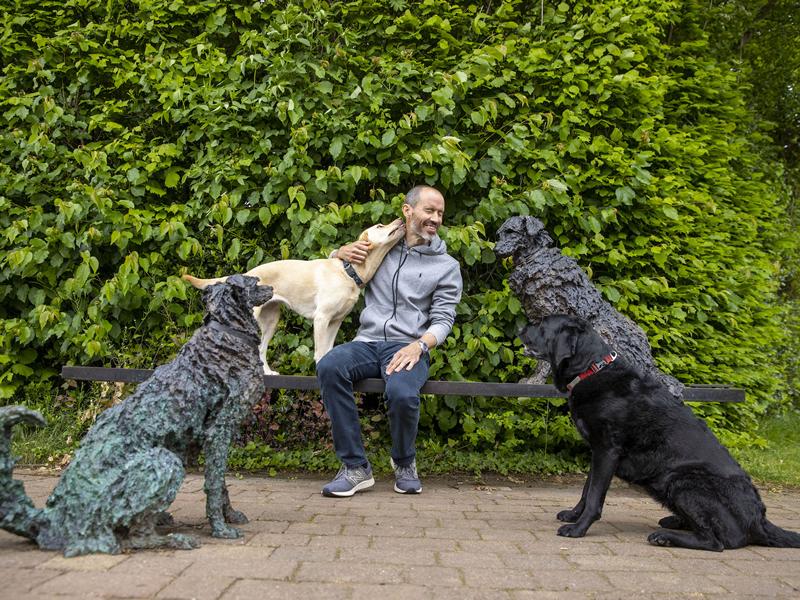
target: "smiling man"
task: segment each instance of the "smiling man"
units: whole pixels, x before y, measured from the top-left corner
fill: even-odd
[[[360,327],[354,340],[335,347],[317,363],[317,372],[324,405],[330,417],[334,449],[342,465],[336,477],[322,489],[323,496],[348,497],[375,484],[363,444],[358,412],[353,395],[353,383],[365,378],[383,377],[386,383],[385,394],[392,441],[391,458],[395,474],[394,490],[399,493],[421,493],[422,487],[416,470],[415,447],[419,417],[420,391],[427,379],[430,361],[429,350],[442,343],[451,330],[462,291],[462,280],[458,262],[447,254],[445,242],[436,235],[444,217],[445,202],[441,192],[429,186],[416,186],[407,193],[402,209],[406,229],[404,238],[391,250],[366,288],[365,307],[360,316]],[[357,264],[364,260],[369,250],[369,242],[359,241],[340,247],[332,256]]]

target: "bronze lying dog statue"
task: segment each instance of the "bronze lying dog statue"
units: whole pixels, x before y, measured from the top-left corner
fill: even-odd
[[[187,550],[200,545],[194,537],[180,534],[159,535],[154,528],[169,517],[164,513],[175,498],[184,477],[184,464],[202,448],[205,458],[206,511],[213,537],[237,538],[241,533],[227,523],[247,523],[246,516],[232,509],[224,480],[230,443],[244,416],[264,392],[263,373],[257,351],[260,335],[252,310],[272,298],[271,287],[258,285],[258,279],[237,275],[204,291],[206,320],[172,362],[160,367],[125,400],[102,413],[83,440],[43,509],[35,508],[19,482],[12,479],[13,460],[10,456],[10,431],[15,422],[44,423],[40,414],[18,406],[0,408],[0,528],[34,540],[43,549],[62,549],[66,557],[92,553],[117,553],[125,549],[167,547]]]
[[[666,386],[653,376],[644,374],[623,356],[624,347],[618,356],[584,320],[566,315],[551,315],[523,329],[520,335],[528,354],[547,361],[552,365],[555,386],[562,392],[570,392],[569,405],[572,418],[579,432],[591,447],[591,466],[580,501],[573,509],[559,512],[556,518],[567,523],[559,528],[558,536],[583,537],[593,522],[600,518],[607,491],[614,475],[641,487],[674,514],[659,521],[661,527],[647,538],[651,544],[717,551],[751,544],[775,547],[800,547],[800,534],[782,529],[767,520],[765,507],[750,478],[706,426],[686,405],[676,403]]]

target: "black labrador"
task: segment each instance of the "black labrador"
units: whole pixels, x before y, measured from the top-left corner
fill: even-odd
[[[591,447],[591,466],[579,503],[572,509],[559,512],[556,518],[567,523],[559,528],[558,536],[583,537],[592,523],[600,518],[606,494],[613,476],[640,486],[674,514],[659,520],[660,527],[647,538],[651,544],[717,551],[751,544],[776,547],[800,547],[800,534],[779,528],[767,520],[765,507],[750,478],[717,439],[702,420],[696,417],[688,406],[676,403],[664,385],[651,376],[644,375],[615,353],[584,320],[568,315],[552,315],[524,328],[520,334],[528,355],[550,362],[557,389],[568,393],[571,416],[579,432]]]

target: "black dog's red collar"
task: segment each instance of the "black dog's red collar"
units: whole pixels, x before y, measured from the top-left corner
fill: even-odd
[[[595,362],[585,371],[581,373],[565,386],[570,393],[576,384],[598,372],[616,360],[617,356],[616,352],[612,351],[611,353],[603,357],[601,361]]]

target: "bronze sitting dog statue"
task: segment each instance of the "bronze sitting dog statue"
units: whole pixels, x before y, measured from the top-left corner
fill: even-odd
[[[495,252],[499,257],[513,257],[514,269],[508,280],[510,287],[520,300],[530,321],[537,322],[551,314],[570,314],[586,319],[607,343],[615,347],[624,347],[630,360],[646,373],[651,375],[664,384],[677,403],[682,402],[683,384],[672,376],[660,371],[654,361],[646,334],[639,326],[608,303],[574,259],[562,253],[540,220],[530,216],[509,218],[498,231]],[[541,361],[529,383],[544,383],[550,371],[549,363]]]
[[[246,516],[232,509],[224,479],[230,442],[251,406],[264,394],[263,372],[257,350],[261,336],[252,310],[271,299],[272,288],[259,285],[256,278],[237,275],[204,290],[206,320],[172,362],[161,366],[123,402],[102,413],[85,437],[43,509],[36,509],[19,481],[12,480],[13,460],[10,455],[10,429],[18,422],[44,424],[40,414],[19,406],[0,408],[0,528],[34,540],[42,549],[60,549],[66,557],[92,553],[117,553],[126,549],[165,547],[190,550],[200,544],[194,537],[180,534],[160,535],[156,531],[183,482],[185,462],[202,448],[205,456],[206,511],[213,537],[238,538],[241,532],[228,523],[247,523]]]

